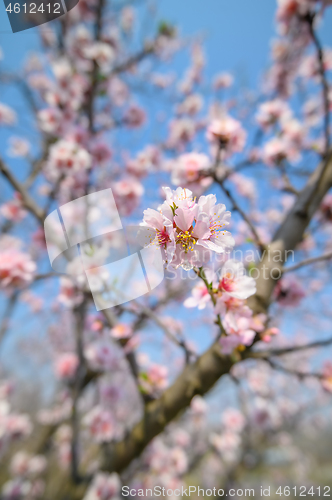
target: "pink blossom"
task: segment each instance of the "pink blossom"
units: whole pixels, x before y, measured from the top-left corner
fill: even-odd
[[[107,90],[108,94],[114,105],[118,107],[122,107],[128,101],[129,95],[129,90],[127,86],[120,78],[116,77],[112,77],[108,83]]]
[[[315,7],[316,0],[278,0],[278,7],[277,11],[276,16],[277,21],[281,24],[283,34],[287,33],[291,24],[292,20],[298,21],[299,18],[306,15],[311,9]]]
[[[132,336],[133,332],[132,328],[130,325],[123,323],[119,323],[114,327],[110,330],[112,337],[119,339],[128,338]]]
[[[30,435],[33,429],[33,427],[29,416],[24,414],[19,414],[11,413],[6,416],[2,424],[4,427],[5,431],[11,439],[15,439],[22,438],[26,437]]]
[[[40,474],[45,470],[47,463],[45,457],[41,455],[37,455],[33,456],[24,451],[19,451],[13,456],[11,463],[10,468],[12,475],[17,476],[34,476]]]
[[[135,20],[135,13],[134,9],[130,6],[127,6],[122,9],[120,23],[122,28],[125,33],[129,33],[133,29],[133,25]]]
[[[10,149],[9,147],[8,155],[14,157],[27,157],[30,151],[30,145],[29,141],[23,138],[17,137],[12,137],[9,139],[10,145]]]
[[[221,291],[225,292],[232,297],[243,300],[254,294],[256,291],[256,285],[255,280],[251,277],[245,275],[245,271],[243,263],[232,259],[229,259],[223,266],[221,271],[220,280],[218,288]]]
[[[78,356],[74,353],[63,353],[58,356],[55,362],[55,370],[56,376],[60,379],[64,379],[68,380],[73,378],[77,370],[79,363]]]
[[[86,150],[77,143],[65,140],[60,140],[51,146],[47,165],[47,170],[52,177],[56,177],[62,174],[74,174],[89,169],[91,166],[91,156]]]
[[[75,285],[72,279],[65,277],[60,277],[60,289],[58,297],[59,302],[63,304],[68,307],[72,307],[81,303],[83,299],[83,295],[78,289]]]
[[[132,104],[125,112],[124,117],[124,121],[127,126],[131,128],[140,128],[146,121],[146,114],[144,110],[140,107],[138,105]]]
[[[241,432],[244,428],[246,422],[244,417],[242,413],[238,410],[234,408],[228,408],[223,412],[222,417],[222,423],[226,428],[228,431],[233,432]]]
[[[240,337],[233,335],[229,335],[227,336],[221,337],[219,341],[220,344],[222,349],[222,353],[227,355],[232,354],[232,353],[235,349],[241,345],[241,341]]]
[[[15,124],[16,120],[16,113],[8,106],[0,102],[0,125],[9,126]]]
[[[151,82],[157,87],[164,89],[168,87],[173,83],[175,78],[174,74],[153,73],[151,76]]]
[[[252,313],[251,309],[245,304],[245,300],[237,299],[225,292],[219,291],[216,297],[215,313],[224,316],[228,312],[232,312],[240,316],[251,317]]]
[[[201,196],[197,202],[193,199],[191,190],[179,188],[175,191],[171,191],[170,188],[163,188],[167,200],[161,205],[159,213],[150,209],[145,211],[143,224],[156,229],[155,237],[151,236],[151,244],[161,246],[166,254],[167,262],[176,268],[180,266],[187,270],[191,269],[194,265],[200,265],[210,256],[210,252],[224,253],[226,249],[233,247],[234,241],[230,233],[223,228],[229,224],[230,212],[226,211],[225,205],[221,204],[216,205],[216,195]]]
[[[8,287],[12,286],[17,287],[21,287],[30,283],[33,279],[36,268],[36,264],[32,261],[30,256],[15,249],[0,251],[0,287]]]
[[[198,181],[200,177],[206,173],[210,167],[210,162],[209,158],[205,154],[195,153],[194,152],[181,155],[172,163],[172,180],[173,184],[178,185],[189,184]]]
[[[226,115],[219,119],[215,119],[208,128],[207,133],[207,137],[209,141],[213,142],[217,141],[221,146],[228,156],[229,155],[242,151],[245,145],[247,135],[240,122],[234,119],[230,115]]]
[[[263,332],[261,337],[262,341],[267,342],[267,343],[271,341],[272,337],[279,334],[280,332],[280,330],[279,329],[275,327],[270,327],[272,328],[269,328]]]
[[[302,147],[303,145],[306,134],[306,131],[303,125],[297,120],[293,118],[294,119],[285,120],[281,125],[282,130],[284,138],[290,143],[290,146],[294,145],[296,147]]]
[[[89,59],[96,61],[100,68],[104,72],[108,72],[111,68],[116,56],[114,48],[110,44],[103,42],[94,42],[84,47],[84,56]]]
[[[190,404],[190,409],[193,414],[199,416],[204,416],[207,412],[207,408],[208,410],[207,404],[204,399],[201,396],[197,395],[195,396],[194,396]]]
[[[168,383],[168,369],[164,366],[157,364],[151,364],[147,371],[140,375],[140,383],[141,387],[145,392],[154,394],[158,393],[167,387]]]
[[[139,205],[140,200],[144,193],[144,187],[136,178],[127,176],[127,177],[117,182],[112,185],[114,196],[118,209],[121,214],[128,215]]]
[[[61,130],[63,116],[61,112],[58,108],[48,108],[38,111],[38,117],[40,128],[45,132],[51,134],[58,134]]]
[[[201,95],[197,94],[191,94],[180,104],[177,107],[177,112],[180,114],[187,114],[191,116],[195,115],[202,109],[203,105],[203,99]]]
[[[320,211],[323,217],[324,221],[332,222],[332,194],[327,194],[324,198],[320,206]]]
[[[169,125],[169,135],[168,139],[167,144],[169,148],[179,149],[189,142],[194,138],[196,131],[196,126],[193,120],[189,118],[180,118],[171,121]]]
[[[98,472],[94,478],[83,500],[112,500],[116,498],[120,498],[120,491],[121,485],[119,477],[116,473],[109,474],[101,472]]]
[[[312,54],[306,56],[303,61],[299,69],[299,74],[306,79],[310,78],[314,78],[320,80],[320,67],[316,55]],[[332,49],[324,46],[323,57],[323,65],[325,72],[332,71]]]
[[[187,298],[184,302],[184,306],[188,308],[191,308],[196,307],[200,310],[205,309],[206,305],[211,302],[211,297],[204,282],[201,281],[193,288],[191,297]]]
[[[232,75],[229,73],[221,73],[215,76],[213,83],[213,87],[217,90],[231,87],[233,84],[234,79]]]
[[[275,288],[274,293],[274,297],[277,302],[281,305],[285,307],[295,307],[299,305],[301,301],[306,295],[305,290],[302,285],[300,281],[293,275],[289,274],[290,275],[286,275],[279,280]]]
[[[257,122],[265,129],[270,127],[276,123],[284,120],[288,120],[291,116],[291,111],[287,103],[279,98],[274,100],[265,102],[260,105],[257,112],[256,117]]]
[[[85,356],[87,360],[93,369],[100,370],[111,370],[115,365],[116,361],[115,357],[114,348],[111,343],[104,340],[97,340],[87,345],[85,351]]]
[[[222,320],[223,325],[227,334],[229,335],[236,336],[239,340],[241,345],[250,346],[255,338],[256,332],[252,328],[250,318],[245,317],[237,315],[231,312],[227,312],[225,316]]]
[[[230,179],[236,187],[238,193],[242,196],[249,199],[251,201],[255,201],[257,192],[257,188],[256,184],[254,180],[246,176],[237,173],[230,175]]]
[[[14,199],[0,206],[0,212],[6,219],[18,222],[25,217],[27,213],[23,206],[21,196],[19,193],[14,193]]]
[[[84,417],[83,422],[89,429],[90,433],[97,443],[107,442],[111,441],[115,436],[115,424],[113,416],[110,412],[104,409],[100,406],[96,406]]]
[[[228,461],[232,461],[235,457],[238,450],[241,444],[241,440],[238,434],[233,432],[225,432],[221,434],[217,434],[213,433],[210,440],[212,444],[221,455]]]
[[[322,379],[322,387],[327,391],[332,393],[332,363],[328,361],[329,362],[326,362],[323,368]]]
[[[275,137],[266,142],[263,148],[262,156],[263,160],[267,165],[272,166],[278,165],[285,161],[295,162],[299,160],[300,156],[298,148],[287,141],[285,137]]]
[[[94,162],[98,164],[103,165],[109,161],[112,157],[112,150],[105,143],[101,142],[95,142],[90,148],[90,152],[93,158]]]
[[[160,152],[157,147],[150,145],[145,148],[137,154],[136,158],[128,160],[126,167],[129,173],[135,176],[140,178],[145,176],[153,169],[159,165],[160,159]]]

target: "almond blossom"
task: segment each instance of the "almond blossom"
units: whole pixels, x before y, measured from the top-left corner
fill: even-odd
[[[241,432],[244,428],[246,422],[245,418],[241,412],[235,408],[228,408],[223,412],[221,420],[222,420],[222,424],[223,424],[227,430],[234,432]]]
[[[117,325],[112,328],[110,332],[112,337],[115,338],[120,339],[132,337],[133,331],[130,325],[123,323],[118,323]]]
[[[168,384],[168,369],[164,366],[159,365],[154,363],[145,371],[140,374],[140,382],[141,390],[146,393],[157,394],[162,390],[166,388]]]
[[[207,155],[198,153],[188,153],[179,156],[172,164],[172,180],[173,184],[177,185],[181,185],[194,183],[198,181],[200,177],[205,175],[208,171],[210,167],[210,161]]]
[[[6,219],[18,222],[25,217],[27,213],[23,206],[21,196],[18,192],[14,194],[14,199],[0,206],[0,212]]]
[[[235,243],[231,234],[224,229],[228,224],[231,215],[223,204],[216,204],[216,195],[201,196],[197,203],[190,190],[179,188],[175,191],[167,187],[163,189],[167,200],[159,207],[159,212],[149,209],[144,214],[143,225],[149,226],[156,230],[155,237],[151,236],[151,244],[161,247],[166,255],[165,262],[176,268],[181,266],[188,271],[195,265],[199,265],[210,258],[210,252],[223,253]]]
[[[265,163],[270,166],[280,165],[283,161],[296,162],[300,159],[300,155],[298,147],[294,144],[292,144],[284,137],[274,137],[264,144],[262,154],[262,158]]]
[[[278,122],[286,120],[291,117],[291,110],[287,103],[279,98],[274,100],[263,103],[259,106],[258,111],[256,115],[256,119],[260,126],[266,129],[274,125]]]
[[[301,283],[294,275],[288,274],[290,275],[286,275],[279,280],[275,288],[274,292],[274,296],[278,303],[283,306],[288,307],[293,307],[297,306],[306,295],[306,292]]]
[[[116,473],[109,474],[101,472],[98,472],[95,476],[83,500],[115,500],[121,497],[120,492],[121,485],[119,477]]]
[[[329,392],[332,392],[332,363],[330,362],[326,362],[323,367],[322,380],[321,382],[324,389]]]
[[[240,122],[228,115],[225,115],[220,118],[212,121],[207,130],[207,139],[212,142],[217,142],[226,154],[228,156],[242,151],[245,145],[247,135]]]
[[[234,79],[232,75],[228,73],[221,73],[215,76],[213,83],[213,86],[216,90],[228,88],[232,86],[234,81]]]
[[[79,364],[78,356],[74,353],[63,353],[56,358],[55,365],[55,372],[58,378],[68,380],[72,379],[76,372]]]
[[[69,174],[73,174],[89,169],[91,166],[91,156],[85,149],[75,142],[64,140],[60,140],[51,146],[46,168],[51,178],[58,177],[62,174],[68,175]]]
[[[1,125],[8,126],[13,125],[16,121],[16,113],[8,106],[0,102],[0,127]]]
[[[113,416],[111,413],[100,406],[96,406],[85,416],[83,422],[88,428],[90,433],[95,440],[95,441],[99,443],[111,441],[115,436],[115,424]]]
[[[22,287],[28,284],[32,281],[36,269],[36,265],[28,254],[22,252],[15,249],[9,249],[2,251],[0,247],[0,287]]]
[[[228,295],[237,299],[246,299],[252,295],[256,292],[256,287],[255,280],[251,277],[245,275],[244,267],[242,262],[239,262],[232,259],[229,259],[224,265],[222,269],[218,289],[224,292],[227,292]]]

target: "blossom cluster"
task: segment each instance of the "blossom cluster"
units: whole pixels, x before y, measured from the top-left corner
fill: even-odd
[[[163,188],[166,198],[165,202],[157,210],[149,209],[144,211],[143,225],[149,226],[155,230],[146,243],[157,246],[162,250],[165,263],[176,268],[182,266],[185,270],[189,270],[196,266],[200,266],[209,260],[212,252],[223,253],[234,245],[234,240],[231,234],[225,229],[229,224],[230,214],[224,204],[216,204],[216,195],[201,196],[196,202],[191,191],[179,187],[175,192],[168,188]]]

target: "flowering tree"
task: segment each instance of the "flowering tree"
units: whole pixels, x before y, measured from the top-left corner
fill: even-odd
[[[15,399],[15,367],[9,374],[3,369],[0,391],[0,479],[2,499],[111,499],[119,497],[122,484],[137,490],[160,485],[172,491],[199,480],[201,486],[227,488],[240,483],[239,470],[252,485],[250,472],[263,462],[267,450],[278,447],[296,466],[303,452],[293,443],[291,429],[301,434],[307,427],[297,428],[305,409],[318,411],[329,404],[332,387],[332,366],[320,349],[332,343],[328,331],[330,280],[332,213],[332,169],[330,133],[332,49],[322,47],[317,31],[330,0],[278,0],[276,19],[278,34],[272,45],[271,64],[259,93],[242,92],[237,100],[228,98],[228,88],[236,85],[230,73],[219,73],[211,83],[204,78],[205,59],[200,40],[182,40],[173,25],[149,22],[150,31],[141,32],[144,6],[134,9],[131,5],[100,0],[80,0],[79,5],[64,17],[40,31],[40,52],[29,57],[22,71],[16,75],[0,70],[1,85],[15,86],[27,101],[25,114],[32,123],[23,138],[18,130],[22,117],[4,101],[0,102],[0,126],[9,148],[0,156],[1,190],[0,283],[2,300],[1,342],[8,342],[16,323],[25,337],[16,347],[27,357],[36,356],[36,367],[53,369],[52,403],[34,408]],[[147,246],[162,254],[166,278],[152,293],[97,313],[90,287],[75,260],[69,260],[62,275],[50,271],[43,229],[45,217],[56,207],[110,187],[123,222],[139,224],[153,230]],[[98,268],[107,261],[108,251],[117,242],[110,236],[88,247],[91,268]],[[178,52],[190,50],[189,67],[177,77],[169,71]],[[311,465],[305,461],[296,470],[296,482],[306,478]],[[219,380],[222,397],[203,398]],[[74,226],[80,216],[72,207],[70,216]],[[44,331],[38,340],[28,325]],[[227,399],[229,385],[239,402]],[[96,274],[93,282],[96,291],[102,279]],[[35,374],[31,385],[44,378]]]

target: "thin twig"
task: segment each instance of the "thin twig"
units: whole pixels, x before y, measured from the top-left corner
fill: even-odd
[[[19,192],[21,196],[22,202],[25,208],[30,211],[42,225],[44,221],[44,213],[42,209],[38,206],[29,194],[25,188],[13,175],[4,162],[0,158],[0,171],[3,175],[17,192]]]
[[[306,266],[320,262],[332,259],[332,252],[316,257],[310,258],[300,262],[299,263],[292,266],[283,268],[282,271],[283,274],[290,272],[292,272]]]
[[[330,143],[330,120],[329,97],[329,87],[326,75],[324,64],[324,54],[322,46],[313,26],[315,16],[308,15],[306,18],[309,28],[312,39],[316,49],[319,69],[321,79],[323,95],[324,107],[324,130],[325,140],[324,157],[328,154]]]
[[[301,372],[291,369],[290,369],[279,364],[269,358],[264,358],[264,362],[265,360],[273,369],[284,372],[284,373],[296,376],[300,379],[307,378],[312,378],[323,379],[324,377],[321,373],[309,372]]]
[[[4,337],[8,328],[9,322],[14,309],[17,303],[19,296],[19,291],[15,290],[9,298],[7,303],[1,323],[0,328],[0,344],[1,344]]]
[[[233,210],[237,211],[246,223],[248,226],[254,238],[256,244],[260,249],[263,252],[266,248],[264,243],[261,240],[255,227],[240,206],[239,206],[234,197],[231,193],[228,188],[225,187],[223,183],[218,180],[216,176],[214,176],[214,178],[231,202],[233,206]]]
[[[244,357],[248,358],[263,359],[269,358],[275,356],[281,356],[285,354],[295,353],[302,350],[306,350],[314,348],[327,346],[332,344],[332,336],[331,338],[323,340],[316,341],[308,344],[296,346],[291,346],[283,348],[266,351],[250,351],[250,350],[245,353]]]

